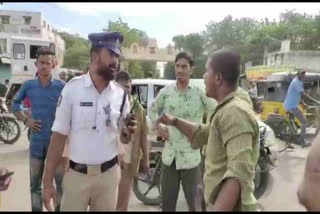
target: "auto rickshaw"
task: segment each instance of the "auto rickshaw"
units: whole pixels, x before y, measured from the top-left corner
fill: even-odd
[[[285,72],[280,72],[278,73],[274,73],[270,75],[264,80],[257,81],[256,84],[257,84],[258,98],[262,100],[263,110],[261,117],[263,121],[267,120],[270,114],[276,114],[286,118],[288,120],[291,115],[287,112],[284,107],[284,103],[290,83],[295,77],[297,73]],[[307,120],[307,126],[309,127],[313,126],[316,130],[316,134],[320,129],[320,114],[319,107],[314,105],[313,101],[312,101],[307,98],[302,97],[302,102],[299,106],[300,109],[304,114]],[[320,89],[319,85],[320,81],[320,73],[314,73],[306,72],[306,78],[304,82],[304,88],[306,92],[312,97],[318,100],[320,97]],[[301,124],[298,119],[294,119],[295,125],[299,128]]]

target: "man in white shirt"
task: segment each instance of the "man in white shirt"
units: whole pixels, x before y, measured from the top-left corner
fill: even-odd
[[[117,32],[111,33],[97,33],[88,35],[92,43],[90,72],[88,74],[73,78],[65,87],[62,92],[57,108],[55,121],[52,129],[53,133],[51,139],[45,170],[43,182],[44,186],[43,190],[44,202],[45,206],[49,211],[53,210],[50,203],[52,198],[55,204],[56,191],[53,184],[53,173],[62,155],[67,137],[69,137],[69,150],[70,166],[64,177],[63,186],[63,194],[61,207],[61,211],[87,211],[89,203],[90,205],[90,211],[115,211],[117,199],[118,187],[120,179],[120,170],[118,162],[118,148],[117,139],[120,134],[120,139],[122,143],[129,143],[136,128],[136,121],[135,117],[129,114],[130,108],[128,97],[124,89],[120,85],[113,81],[115,73],[117,72],[118,59],[121,54],[120,44],[123,40],[122,34]]]

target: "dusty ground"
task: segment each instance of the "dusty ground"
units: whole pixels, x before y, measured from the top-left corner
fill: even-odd
[[[306,156],[310,148],[305,148],[303,149],[296,145],[294,150],[287,150],[281,154],[276,151],[284,146],[283,142],[280,142],[272,148],[273,154],[273,158],[277,158],[276,167],[272,169],[268,188],[264,195],[259,200],[259,208],[263,211],[306,211],[297,201],[296,191],[303,175]],[[0,211],[31,211],[29,185],[28,142],[26,136],[26,132],[24,132],[19,141],[12,145],[6,145],[0,142],[0,165],[14,171],[13,179],[9,190],[1,193],[1,204]],[[160,206],[146,206],[136,199],[133,193],[129,208],[130,211],[160,211]],[[181,189],[177,206],[177,211],[187,211],[187,205]]]

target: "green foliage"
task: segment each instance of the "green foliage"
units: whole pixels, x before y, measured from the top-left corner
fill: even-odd
[[[66,50],[64,54],[64,62],[63,67],[81,70],[83,70],[87,68],[90,62],[90,48],[89,41],[78,36],[69,34],[64,32],[58,34],[62,35],[61,36],[63,40],[64,39],[66,47]]]
[[[194,58],[195,59],[202,56],[204,49],[203,51],[203,46],[205,42],[205,39],[198,33],[192,33],[185,36],[183,35],[178,35],[176,36],[172,39],[175,44],[175,47],[179,49],[183,49],[185,51],[189,52]]]
[[[170,79],[175,80],[175,76],[174,63],[170,62],[168,62],[165,67],[163,77],[163,79]]]
[[[108,23],[108,27],[107,29],[103,29],[103,31],[117,31],[122,33],[124,37],[124,40],[122,44],[123,47],[130,47],[131,44],[135,42],[136,42],[140,45],[143,45],[147,40],[148,42],[148,37],[146,33],[145,32],[138,29],[133,28],[131,29],[128,25],[128,24],[123,22],[121,18],[117,18],[119,19],[116,21],[109,21]]]
[[[139,79],[140,78],[144,78],[144,71],[140,63],[138,62],[131,61],[130,60],[128,69],[131,76],[133,78]]]
[[[280,50],[281,45],[281,41],[289,39],[291,40],[291,50],[319,50],[320,44],[320,15],[314,16],[299,13],[294,10],[288,10],[283,13],[281,13],[279,22],[273,21],[266,19],[259,21],[249,18],[234,19],[229,15],[219,22],[212,21],[207,25],[205,30],[202,34],[205,40],[205,50],[209,52],[223,48],[232,48],[237,50],[241,53],[243,62],[249,61],[253,61],[253,64],[261,63],[265,50],[269,52]]]
[[[134,43],[136,42],[141,46],[147,45],[148,40],[148,36],[145,32],[138,29],[132,28],[130,28],[128,24],[124,22],[123,22],[121,18],[117,19],[119,20],[113,21],[109,21],[108,23],[108,27],[103,31],[117,31],[122,33],[124,37],[124,40],[122,44],[123,47],[129,47]],[[133,79],[134,78],[155,78],[159,76],[159,72],[156,71],[156,62],[149,62],[146,61],[142,62],[129,62],[129,71],[131,74]]]
[[[143,61],[145,62],[140,62],[142,68],[144,72],[144,77],[147,78],[154,78],[154,75],[158,75],[156,73],[156,62],[148,61]]]
[[[75,45],[74,45],[65,52],[64,59],[64,63],[63,67],[75,69],[84,70],[89,66],[90,60],[90,48],[87,46],[79,44]]]

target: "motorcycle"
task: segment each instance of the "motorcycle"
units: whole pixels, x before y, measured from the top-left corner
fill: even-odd
[[[270,157],[272,153],[271,152],[269,147],[270,146],[266,144],[266,134],[267,130],[266,126],[259,126],[260,138],[259,144],[260,143],[259,157],[255,170],[254,184],[255,188],[254,193],[256,199],[259,199],[267,189],[270,172],[270,166],[275,166],[273,162]]]
[[[161,152],[165,142],[153,142],[151,147],[150,156],[150,167],[149,171],[147,175],[139,174],[135,177],[133,187],[133,191],[136,197],[142,202],[147,205],[160,205],[162,200],[161,189],[161,165],[162,167]],[[258,162],[255,168],[255,172],[254,183],[255,189],[254,194],[257,200],[261,197],[267,188],[269,178],[270,170],[270,165],[275,166],[270,157],[271,153],[269,146],[265,142],[265,140],[267,129],[264,125],[259,127],[260,135],[260,146],[259,157]]]
[[[7,115],[9,113],[6,102],[5,98],[0,98],[0,141],[4,142],[6,144],[13,144],[20,138],[21,134],[21,130],[20,126],[15,118],[11,117]]]

